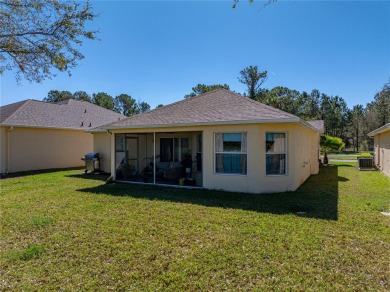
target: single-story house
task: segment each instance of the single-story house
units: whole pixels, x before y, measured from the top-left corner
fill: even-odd
[[[294,191],[311,175],[319,173],[319,138],[323,130],[323,121],[307,122],[293,115],[255,101],[249,98],[224,89],[218,89],[210,92],[174,103],[94,129],[94,150],[99,153],[106,147],[105,158],[110,148],[110,171],[114,180],[127,182],[177,185],[183,183],[205,188],[239,192],[256,193]]]
[[[30,99],[0,107],[0,173],[8,173],[33,170],[56,168],[62,168],[82,166],[84,162],[80,159],[87,153],[93,151],[93,135],[86,130],[126,118],[125,116],[88,102],[78,101],[71,99],[55,103],[49,103]]]
[[[369,136],[374,138],[374,162],[378,169],[382,171],[386,175],[390,178],[390,123],[388,123],[383,126],[373,131],[368,134]]]

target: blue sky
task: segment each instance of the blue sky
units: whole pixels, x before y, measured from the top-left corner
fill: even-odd
[[[330,95],[341,95],[350,107],[356,104],[365,104],[373,99],[374,94],[390,79],[390,1],[280,1],[262,9],[263,2],[255,1],[251,6],[247,0],[241,0],[236,9],[231,9],[232,1],[92,1],[95,12],[101,15],[88,26],[100,31],[99,35],[100,41],[86,41],[80,49],[85,56],[70,78],[66,73],[60,73],[54,78],[37,85],[24,81],[18,86],[12,72],[5,72],[1,78],[1,105],[29,98],[42,100],[50,90],[86,91],[91,94],[103,91],[113,96],[126,93],[136,99],[148,102],[153,108],[159,104],[167,104],[181,99],[198,83],[212,84],[227,83],[233,91],[244,92],[246,87],[237,80],[240,70],[250,65],[256,65],[262,70],[267,70],[269,77],[263,86],[270,89],[276,86],[284,86],[301,91],[310,91],[314,88]]]

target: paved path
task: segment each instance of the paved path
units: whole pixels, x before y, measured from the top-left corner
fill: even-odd
[[[342,159],[344,160],[338,159],[329,159],[329,162],[356,162],[356,163],[358,162],[357,159]]]

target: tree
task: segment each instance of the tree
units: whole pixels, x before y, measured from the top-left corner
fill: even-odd
[[[146,102],[140,101],[139,103],[138,101],[138,105],[137,103],[139,113],[141,113],[146,112],[150,110],[150,105]]]
[[[53,1],[37,0],[26,0],[22,1],[10,0],[1,0],[0,5],[0,21],[1,25],[0,40],[0,74],[7,70],[14,70],[16,79],[19,83],[22,77],[31,82],[40,82],[47,78],[55,76],[55,70],[70,72],[84,56],[80,52],[77,47],[82,45],[84,39],[95,39],[96,32],[85,28],[86,23],[93,20],[96,16],[92,12],[92,8],[89,2],[51,0]]]
[[[150,109],[150,105],[146,102],[140,101],[138,102],[129,95],[125,94],[121,94],[115,98],[115,111],[116,111],[123,114],[123,115],[130,116],[144,112],[149,111]]]
[[[325,94],[321,94],[321,117],[324,121],[325,127],[325,135],[336,136],[346,139],[345,131],[348,124],[348,110],[349,110],[345,101],[342,97],[336,96],[329,96]]]
[[[320,144],[321,151],[324,153],[324,164],[328,164],[328,159],[327,154],[334,150],[341,150],[344,146],[345,145],[341,138],[340,138],[326,135],[321,137]]]
[[[230,89],[229,85],[225,84],[205,85],[207,84],[199,84],[192,88],[192,90],[193,92],[184,96],[184,98],[192,97],[195,96],[211,91],[219,88],[223,88],[229,90],[231,90]]]
[[[73,96],[75,100],[91,102],[91,99],[89,95],[84,91],[76,91],[73,95]]]
[[[44,98],[43,101],[48,102],[57,102],[69,99],[73,99],[74,97],[72,93],[68,91],[64,91],[52,90],[50,92],[49,90],[47,97]]]
[[[262,102],[271,106],[282,110],[295,115],[299,115],[302,103],[301,99],[301,95],[298,91],[289,89],[290,88],[278,86],[267,92],[260,102]]]
[[[258,66],[250,66],[240,71],[240,77],[238,77],[239,82],[240,82],[246,85],[248,89],[247,95],[252,99],[255,99],[257,94],[260,90],[260,86],[267,80],[267,71],[258,72]]]
[[[130,116],[134,115],[139,113],[138,106],[136,100],[134,99],[130,96],[126,94],[121,94],[115,98],[115,105],[116,111],[123,114],[123,115]]]
[[[158,108],[165,106],[162,104],[160,104],[155,107]]]
[[[355,105],[350,112],[350,130],[352,138],[352,142],[356,152],[360,151],[359,150],[359,143],[363,142],[358,139],[362,136],[362,132],[364,125],[364,116],[365,114],[363,105]]]
[[[317,120],[321,118],[320,105],[320,98],[321,94],[318,90],[314,89],[310,94],[308,94],[304,91],[301,96],[302,107],[301,112],[301,118],[305,119],[306,120]]]
[[[384,125],[390,122],[390,79],[383,87],[381,91],[375,95],[374,100],[374,107],[378,117],[378,125],[379,127]]]
[[[104,92],[100,92],[96,94],[93,94],[92,97],[92,103],[110,110],[114,110],[118,111],[115,109],[115,105],[113,97]]]

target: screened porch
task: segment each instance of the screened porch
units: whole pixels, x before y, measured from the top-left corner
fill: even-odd
[[[116,180],[137,183],[143,183],[182,186],[189,186],[202,187],[202,132],[155,132],[153,133],[127,133],[115,134],[115,172]]]

